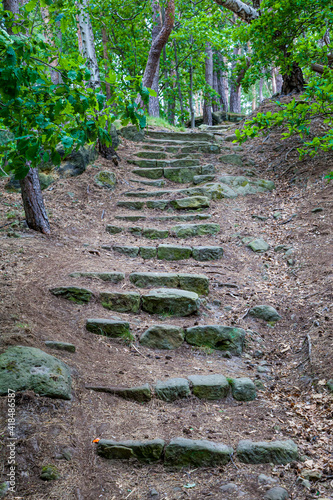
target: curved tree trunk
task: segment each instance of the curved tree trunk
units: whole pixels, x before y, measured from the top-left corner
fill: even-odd
[[[159,58],[153,81],[151,88],[157,93],[156,97],[150,95],[149,102],[149,116],[159,117],[159,74],[160,58]],[[151,0],[152,9],[153,13],[152,19],[153,23],[152,34],[152,44],[156,38],[159,34],[162,28],[162,23],[160,6],[158,0]]]
[[[292,66],[289,72],[283,75],[282,94],[288,94],[294,91],[298,93],[302,92],[304,89],[305,81],[303,75],[302,70],[297,63],[293,62]]]
[[[26,176],[26,177],[20,180],[21,191],[26,220],[28,227],[44,234],[50,234],[50,227],[44,204],[38,175],[38,168],[31,168]]]
[[[207,42],[206,47],[205,72],[205,80],[206,86],[213,87],[213,56],[211,44]],[[207,91],[204,97],[203,119],[203,123],[212,126],[212,101],[210,93]]]

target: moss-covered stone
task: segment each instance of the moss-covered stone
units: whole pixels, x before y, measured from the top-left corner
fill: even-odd
[[[216,400],[225,398],[229,394],[230,388],[227,378],[222,375],[218,374],[212,375],[193,375],[188,377],[188,378],[192,385],[192,391],[194,395],[201,399]]]
[[[234,398],[239,401],[251,401],[255,399],[257,394],[256,393],[256,388],[252,380],[246,377],[241,378],[233,379],[231,381],[232,394]]]
[[[114,252],[116,252],[127,256],[128,257],[134,258],[138,256],[139,252],[139,247],[133,246],[113,246],[112,248]]]
[[[233,453],[233,449],[221,443],[217,443],[206,440],[193,440],[182,438],[176,438],[171,440],[165,449],[165,465],[176,467],[185,467],[189,466],[200,467],[212,467],[227,464],[231,459]]]
[[[69,275],[70,276],[76,278],[82,277],[85,278],[94,278],[99,279],[103,281],[108,282],[115,284],[121,282],[119,281],[123,281],[125,277],[124,273],[116,272],[74,272]]]
[[[254,239],[247,244],[247,246],[257,253],[261,253],[266,251],[269,250],[270,247],[268,243],[266,242],[261,238],[256,238],[258,239]]]
[[[131,222],[136,222],[142,220],[146,220],[146,216],[140,215],[132,216],[128,215],[124,216],[120,216],[116,215],[115,218],[115,219],[120,220]]]
[[[117,207],[126,208],[126,209],[135,210],[139,210],[143,208],[144,206],[144,202],[140,201],[129,201],[125,200],[124,202],[123,200],[117,202]]]
[[[204,183],[213,181],[215,179],[215,175],[213,174],[208,174],[206,175],[197,175],[193,176],[193,182],[195,185],[202,184]]]
[[[154,209],[165,210],[168,208],[169,204],[169,200],[147,200],[146,204],[147,208]]]
[[[242,157],[236,154],[226,154],[222,156],[218,159],[223,163],[227,163],[225,164],[240,166],[240,168],[243,164]]]
[[[170,402],[188,397],[191,393],[189,383],[187,379],[181,378],[171,378],[164,381],[158,381],[155,386],[154,389],[156,397],[165,401]]]
[[[140,151],[142,152],[135,153],[135,156],[139,158],[152,159],[165,159],[167,158],[167,154],[165,152],[159,151]]]
[[[254,442],[250,440],[244,440],[239,442],[237,449],[237,456],[240,461],[244,463],[258,464],[263,463],[283,464],[287,464],[298,459],[298,452],[297,445],[291,440],[279,441],[279,440],[268,442]]]
[[[134,338],[130,331],[130,326],[128,322],[123,321],[119,320],[99,319],[87,319],[86,324],[86,329],[94,334],[106,336],[111,338],[115,338],[122,337],[127,339],[131,338],[132,339]]]
[[[161,273],[140,272],[136,273],[131,273],[129,276],[130,281],[136,286],[140,288],[164,287],[173,288],[177,288],[179,283],[178,279],[178,275],[175,273]]]
[[[179,288],[195,292],[199,295],[208,295],[209,291],[209,280],[207,276],[200,274],[180,273],[178,274],[179,282]]]
[[[49,348],[58,350],[63,351],[74,353],[76,349],[74,345],[70,343],[54,341],[45,341],[45,346]]]
[[[188,316],[198,311],[199,305],[199,298],[196,293],[183,290],[171,289],[165,288],[167,289],[156,289],[152,290],[146,295],[142,296],[142,309],[151,314],[164,314],[170,316]]]
[[[180,183],[185,183],[192,182],[194,177],[199,174],[200,174],[201,170],[201,166],[195,166],[191,167],[185,167],[187,168],[182,167],[166,168],[164,170],[164,177],[173,182]]]
[[[140,308],[140,294],[133,292],[102,292],[100,295],[100,299],[102,306],[108,309],[119,312],[138,312]]]
[[[193,247],[192,254],[193,258],[198,261],[206,261],[217,260],[222,258],[224,252],[222,247],[216,246],[199,246],[197,247]]]
[[[276,310],[276,309],[271,306],[267,305],[257,305],[250,309],[248,314],[256,318],[263,319],[264,321],[271,322],[275,322],[281,319],[281,317]]]
[[[112,225],[107,225],[106,227],[106,231],[111,234],[117,234],[123,231],[123,228],[118,226]]]
[[[191,145],[180,148],[183,153],[194,153],[199,152],[209,154],[219,154],[221,151],[220,146],[217,144],[211,143],[207,143],[205,144]]]
[[[205,235],[212,235],[217,234],[220,230],[220,225],[215,223],[208,223],[206,224],[185,224],[173,226],[170,231],[174,235],[179,238],[186,238]]]
[[[131,400],[136,401],[141,403],[150,401],[152,398],[152,393],[151,388],[148,383],[138,387],[115,387],[93,386],[86,386],[86,389],[91,390],[98,392],[110,393],[117,396],[127,400]]]
[[[111,171],[101,171],[95,176],[94,181],[97,186],[114,190],[117,182],[115,173]]]
[[[228,351],[232,354],[240,356],[243,350],[245,337],[245,330],[242,329],[219,325],[199,325],[201,326],[196,326],[186,329],[185,339],[189,344],[199,346],[204,346],[224,351]]]
[[[214,165],[212,164],[204,164],[206,165],[202,165],[201,170],[201,174],[204,175],[211,175],[216,173],[216,169]]]
[[[78,304],[83,304],[87,303],[91,300],[93,296],[93,292],[87,289],[78,287],[68,286],[61,286],[63,287],[58,287],[50,289],[50,291],[53,295],[61,297]]]
[[[165,229],[151,228],[144,228],[142,232],[143,237],[151,239],[163,239],[168,237],[169,235],[169,231]]]
[[[205,208],[210,206],[210,202],[207,196],[192,196],[191,197],[187,197],[179,199],[173,200],[170,203],[171,206],[176,209],[196,209]]]
[[[133,457],[144,463],[152,463],[160,460],[165,444],[163,440],[159,439],[143,441],[134,441],[128,440],[116,442],[116,441],[101,439],[97,445],[97,454],[107,459],[115,459],[119,458],[128,459]],[[125,448],[121,454],[120,452],[119,447]],[[125,450],[131,450],[132,453],[126,452],[125,454]]]
[[[36,394],[53,398],[71,399],[71,381],[70,370],[66,364],[54,357],[37,348],[21,346],[9,347],[4,353],[0,355],[0,395],[8,395],[8,388],[16,391],[33,390]]]
[[[140,237],[142,234],[142,227],[140,226],[132,226],[127,229],[129,233],[133,234],[135,236]]]
[[[145,346],[155,349],[166,349],[170,350],[178,348],[183,343],[184,339],[184,331],[182,327],[171,325],[166,325],[154,325],[150,327],[141,335],[140,339],[140,343]]]
[[[156,247],[144,246],[145,247],[140,247],[140,256],[144,259],[149,260],[147,259],[152,259],[157,257],[157,249]]]
[[[140,168],[138,169],[134,169],[132,172],[138,176],[150,179],[159,179],[163,177],[163,168],[151,168],[143,169],[145,168]]]
[[[43,466],[41,471],[40,478],[41,479],[45,481],[50,481],[58,479],[60,476],[60,474],[57,468],[53,465],[45,465],[47,466]]]
[[[175,261],[179,260],[188,259],[192,256],[192,247],[184,247],[166,244],[162,244],[158,246],[157,255],[158,259],[163,260]]]

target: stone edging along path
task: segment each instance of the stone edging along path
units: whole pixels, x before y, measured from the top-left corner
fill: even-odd
[[[119,441],[100,439],[96,439],[97,445],[97,455],[107,459],[128,459],[133,458],[145,463],[152,463],[162,460],[166,466],[179,467],[193,466],[204,467],[211,467],[219,465],[224,465],[231,461],[234,454],[233,448],[222,443],[205,440],[194,440],[177,437],[166,443],[161,439],[142,441],[133,441],[129,440]],[[298,458],[298,447],[292,440],[265,442],[266,441],[256,442],[249,440],[243,440],[238,443],[236,451],[236,457],[240,462],[248,464],[261,464],[265,463],[282,464],[290,463]]]
[[[131,233],[135,236],[140,236],[151,239],[162,239],[170,237],[187,238],[198,236],[215,235],[220,231],[220,225],[216,223],[206,223],[202,224],[184,224],[176,225],[168,229],[164,229],[149,227],[136,226],[125,228],[119,226],[111,225],[106,225],[106,231],[111,234],[117,234],[124,231],[125,232]]]
[[[170,245],[171,244],[161,244],[156,247],[148,246],[124,246],[114,245],[111,247],[107,247],[107,245],[103,245],[104,249],[111,249],[115,252],[119,253],[131,258],[141,257],[144,259],[149,259],[156,258],[160,260],[176,261],[181,260],[186,260],[192,258],[198,261],[207,261],[218,260],[222,258],[224,252],[222,246],[198,246],[194,247]]]
[[[214,374],[210,375],[191,375],[186,378],[171,378],[164,381],[158,381],[152,390],[148,383],[138,387],[110,387],[87,385],[86,388],[98,392],[104,392],[113,394],[128,400],[133,400],[139,402],[149,402],[154,396],[158,399],[168,402],[172,402],[177,400],[186,398],[193,395],[200,399],[211,400],[220,400],[226,398],[229,394],[231,388],[231,393],[233,398],[238,401],[252,401],[257,397],[256,388],[252,380],[246,377],[236,378],[227,378],[223,375],[219,374]]]

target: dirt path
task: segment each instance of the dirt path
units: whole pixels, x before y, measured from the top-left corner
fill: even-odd
[[[128,162],[149,143],[139,144],[124,140],[118,150],[123,162],[116,169],[107,161],[99,160],[79,177],[57,181],[45,194],[45,201],[51,215],[52,235],[47,238],[19,228],[1,232],[1,312],[2,352],[9,345],[23,345],[37,347],[61,359],[72,368],[73,396],[70,402],[40,397],[29,391],[17,397],[17,462],[18,480],[17,497],[36,500],[51,499],[105,500],[158,498],[169,499],[240,498],[247,500],[262,499],[270,487],[284,487],[292,499],[332,498],[332,422],[330,410],[331,398],[324,385],[332,376],[332,247],[331,230],[332,188],[311,178],[306,186],[277,181],[275,190],[210,202],[210,208],[181,213],[210,215],[210,219],[189,221],[153,221],[154,216],[176,215],[172,208],[131,210],[116,205],[122,200],[176,199],[178,194],[141,198],[125,196],[126,191],[136,192],[191,188],[193,183],[175,183],[163,178],[164,187],[135,183],[131,179],[148,181],[131,173],[136,167]],[[134,460],[107,460],[97,455],[93,439],[134,440],[162,439],[167,442],[177,437],[224,443],[236,450],[239,440],[266,441],[293,439],[298,446],[300,459],[286,465],[244,464],[235,455],[227,465],[212,467],[191,467],[179,470],[159,463],[147,465]],[[198,314],[185,317],[116,312],[103,308],[98,298],[80,306],[50,294],[50,287],[68,285],[87,288],[97,294],[110,291],[147,293],[148,289],[139,289],[128,279],[132,272],[159,272],[203,274],[209,278],[209,295],[202,298]],[[88,390],[85,385],[135,387],[174,377],[221,374],[228,378],[250,377],[257,386],[257,398],[252,401],[238,401],[230,395],[225,399],[209,401],[192,396],[169,403],[154,397],[148,404],[128,401],[114,395]],[[242,357],[209,348],[192,346],[186,342],[174,350],[149,349],[138,341],[143,332],[157,323],[185,327],[218,324],[246,330],[246,344]],[[257,160],[251,143],[243,151],[223,150],[220,155],[204,153],[191,159],[200,165],[215,164],[215,179],[227,175],[244,175],[251,179],[277,180],[262,168],[268,160]],[[153,247],[162,244],[195,247],[223,246],[223,258],[213,261],[144,259],[139,255],[133,258],[113,250],[112,246]],[[180,239],[170,235],[162,240],[152,240],[128,229],[134,226],[163,230],[184,224],[218,223],[221,229],[217,234]],[[128,321],[135,341],[125,341],[92,334],[85,327],[87,318],[111,319],[112,315]],[[275,307],[282,319],[274,324],[249,316],[249,310],[260,303]],[[70,278],[73,272],[123,272],[126,278],[115,285],[89,277]],[[3,225],[9,212],[20,218],[20,199],[18,194],[3,194],[0,198]],[[95,186],[94,177],[101,169],[111,169],[116,172],[118,182],[114,192]],[[76,346],[75,354],[46,349],[46,340],[69,342]],[[39,478],[42,466],[54,464],[60,472],[60,480],[45,482]],[[255,254],[244,242],[246,237],[261,238],[270,245],[267,251]],[[242,164],[236,165],[219,161],[221,154],[235,154],[242,158]],[[124,228],[119,234],[109,234],[105,229],[108,224]],[[123,215],[147,217],[134,222],[116,219]],[[162,146],[169,162],[180,152],[168,152],[166,143]],[[222,148],[231,144],[227,141],[222,141]],[[273,250],[280,245],[286,247],[280,251]]]

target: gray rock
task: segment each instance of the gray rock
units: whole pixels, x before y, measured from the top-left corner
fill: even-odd
[[[117,442],[117,441],[101,439],[97,445],[97,454],[108,459],[128,459],[133,457],[138,459],[139,461],[147,463],[152,463],[160,460],[165,444],[163,440],[159,439],[144,441],[136,441],[126,440]]]
[[[100,279],[103,281],[112,283],[116,284],[125,279],[125,275],[123,273],[117,272],[101,272],[103,273],[95,272],[74,272],[69,275],[69,276],[77,278],[81,277],[86,278],[95,278]]]
[[[244,440],[239,442],[237,449],[237,456],[240,461],[244,463],[249,463],[256,464],[263,463],[286,464],[298,459],[298,452],[297,445],[291,440],[280,441],[278,440],[270,442],[255,442],[248,440]]]
[[[192,385],[192,391],[194,395],[201,399],[215,400],[224,398],[228,395],[230,388],[228,381],[223,375],[215,374],[217,375],[208,375],[204,376],[200,375],[193,375],[188,377],[188,378]]]
[[[149,491],[150,498],[151,497],[157,499],[155,498],[159,498],[159,494],[157,490],[153,488]]]
[[[140,226],[132,226],[127,228],[127,231],[135,236],[136,236],[140,237],[142,234],[142,230],[144,229]]]
[[[66,155],[66,160],[62,162],[60,166],[55,169],[58,174],[62,177],[66,178],[81,175],[86,169],[87,165],[93,162],[98,156],[98,154],[94,144],[80,147],[78,151],[72,151],[70,154]],[[62,158],[65,156],[65,151],[61,144],[56,148]]]
[[[136,126],[135,126],[129,125],[131,126],[126,126],[121,128],[118,132],[121,136],[128,140],[130,140],[136,142],[140,142],[145,140],[145,131],[144,129],[140,129],[138,130]]]
[[[67,365],[61,361],[39,349],[31,347],[16,346],[10,347],[0,356],[0,395],[8,395],[8,388],[17,391],[32,390],[38,395],[69,400],[71,399],[71,380],[70,371]]]
[[[171,206],[176,209],[194,209],[205,208],[210,206],[210,202],[208,197],[206,196],[190,196],[192,197],[187,197],[179,199],[173,200],[170,203]]]
[[[178,183],[185,183],[192,182],[197,175],[201,172],[201,166],[194,166],[192,167],[185,167],[187,168],[182,167],[164,168],[164,177],[171,181]]]
[[[92,390],[98,392],[103,392],[112,394],[120,397],[127,400],[131,400],[139,402],[149,402],[152,398],[152,392],[149,384],[144,384],[143,386],[135,387],[115,387],[93,386],[86,386],[86,389]]]
[[[100,295],[100,299],[102,306],[108,309],[119,312],[138,312],[140,308],[140,294],[133,292],[102,292]]]
[[[247,245],[250,248],[255,252],[257,253],[261,253],[266,251],[269,250],[270,247],[268,243],[266,242],[261,238],[257,238],[249,242]]]
[[[197,175],[193,176],[193,184],[197,185],[200,184],[214,181],[215,177],[215,175],[213,174],[208,174],[204,175]]]
[[[313,213],[323,212],[321,211],[325,210],[321,207],[317,207],[313,209],[310,211]]]
[[[264,474],[260,474],[258,477],[258,482],[261,484],[270,485],[278,482],[278,480],[277,479],[270,476],[268,476]]]
[[[113,251],[127,256],[128,257],[134,258],[138,256],[139,252],[139,247],[133,246],[112,246]]]
[[[157,255],[158,259],[163,260],[173,261],[178,260],[189,259],[192,255],[192,247],[186,247],[178,246],[167,244],[162,244],[158,246]]]
[[[196,247],[193,247],[192,252],[193,258],[198,261],[206,261],[217,260],[221,258],[222,258],[224,252],[222,247],[218,246],[200,246]]]
[[[117,234],[123,231],[123,228],[118,226],[111,225],[107,225],[105,230],[111,234]]]
[[[104,336],[112,338],[116,338],[121,337],[134,339],[134,338],[130,331],[130,326],[128,322],[123,321],[119,320],[99,319],[87,319],[86,324],[86,329],[91,332],[95,334]]]
[[[171,440],[165,449],[165,465],[169,466],[180,467],[192,466],[199,467],[211,467],[220,465],[224,465],[230,461],[233,451],[233,449],[221,443],[217,443],[206,440],[193,440],[181,438],[176,438]]]
[[[151,348],[158,349],[166,349],[170,350],[178,348],[183,343],[184,339],[184,331],[182,327],[171,325],[155,325],[150,327],[141,335],[140,340],[141,344]]]
[[[266,305],[259,305],[252,308],[251,308],[248,314],[256,318],[262,319],[268,322],[273,322],[277,321],[281,319],[281,317],[276,310],[272,306]]]
[[[199,307],[199,298],[197,294],[193,292],[182,290],[164,288],[166,289],[158,289],[152,290],[146,295],[142,296],[142,309],[151,314],[164,314],[168,316],[188,316],[198,311]]]
[[[163,239],[168,237],[169,235],[169,231],[164,229],[163,230],[156,228],[143,228],[142,235],[147,238],[152,239]]]
[[[214,165],[212,164],[204,164],[206,165],[202,165],[201,170],[201,174],[204,175],[211,175],[216,173],[216,169]]]
[[[160,273],[140,272],[138,273],[131,273],[129,276],[130,281],[136,286],[142,288],[159,287],[164,286],[170,288],[180,288],[183,290],[192,291],[202,295],[207,295],[209,291],[209,280],[205,275],[181,273],[178,274],[174,273]]]
[[[219,325],[201,325],[192,327],[186,329],[185,339],[189,344],[199,346],[205,346],[224,351],[228,351],[232,354],[240,356],[243,349],[245,337],[245,330],[240,328],[236,328]]]
[[[185,224],[173,226],[170,231],[174,235],[179,238],[187,238],[197,236],[208,235],[212,235],[217,234],[220,230],[220,225],[213,223],[209,223],[205,224]]]
[[[94,178],[94,180],[95,184],[99,187],[106,188],[112,190],[114,190],[116,186],[117,182],[116,176],[114,172],[105,170],[103,170],[98,173]]]
[[[209,291],[209,281],[208,277],[202,274],[179,273],[178,275],[179,285],[178,285],[181,289],[195,292],[199,295],[208,295]]]
[[[45,341],[46,348],[47,347],[53,349],[65,351],[74,353],[76,349],[74,345],[70,343],[54,341]]]
[[[117,207],[124,208],[131,210],[139,210],[143,208],[144,206],[144,202],[142,201],[132,201],[122,200],[117,202]]]
[[[333,379],[329,379],[326,384],[327,387],[329,391],[333,393]]]
[[[138,176],[150,179],[159,179],[163,177],[164,168],[139,168],[138,169],[134,169],[132,172]],[[163,183],[162,186],[164,185]]]
[[[62,287],[58,287],[50,289],[50,291],[53,295],[61,297],[78,304],[84,304],[89,302],[93,296],[93,292],[87,289],[83,288],[76,287],[70,286],[64,286]]]
[[[169,200],[148,200],[146,203],[147,208],[154,209],[165,210],[168,208],[169,204]]]
[[[269,490],[268,490],[264,496],[264,500],[287,500],[289,496],[287,490],[281,487],[274,487]]]
[[[146,246],[144,247],[140,247],[140,256],[144,259],[152,259],[157,257],[157,248],[155,247],[150,247]]]
[[[243,164],[242,157],[236,154],[226,154],[222,156],[218,159],[223,163],[225,163],[231,165],[242,166]]]
[[[232,379],[231,383],[232,391],[233,398],[239,401],[251,401],[255,399],[257,394],[256,395],[256,390],[255,386],[253,382],[250,378],[242,378]]]
[[[188,397],[191,393],[189,383],[187,379],[181,378],[171,378],[165,381],[157,381],[154,389],[156,397],[165,401],[170,402],[174,401],[177,399],[182,399]]]
[[[228,484],[221,486],[220,489],[223,493],[231,494],[232,493],[236,493],[236,492],[238,489],[237,485],[234,483],[228,483]]]

